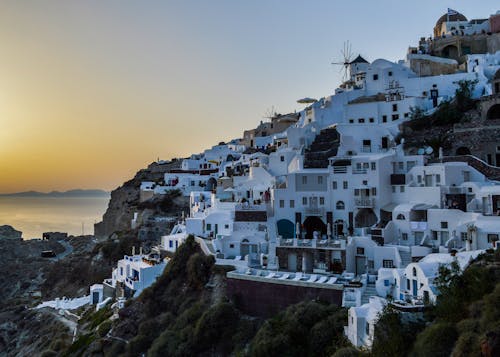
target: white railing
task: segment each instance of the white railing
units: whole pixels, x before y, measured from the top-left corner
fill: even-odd
[[[353,174],[365,174],[367,173],[367,169],[365,168],[353,168],[352,171]]]
[[[313,207],[309,206],[309,207],[306,206],[304,210],[307,216],[308,215],[323,215],[324,213],[324,208],[322,207]]]
[[[375,205],[375,199],[369,198],[359,198],[355,199],[355,205],[358,207],[374,207]]]

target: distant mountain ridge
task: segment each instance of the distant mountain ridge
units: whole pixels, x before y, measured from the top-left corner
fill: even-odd
[[[82,197],[110,197],[110,192],[98,189],[73,189],[75,190],[62,191],[54,191],[46,193],[42,192],[34,191],[27,191],[14,193],[10,193],[0,194],[0,197],[57,197],[55,198],[71,197],[75,198]]]

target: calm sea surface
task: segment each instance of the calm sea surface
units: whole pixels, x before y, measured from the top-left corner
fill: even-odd
[[[110,198],[93,198],[88,197],[82,198],[49,198],[45,197],[41,198],[35,197],[0,197],[0,226],[5,224],[13,226],[16,229],[22,231],[24,239],[36,238],[40,238],[43,232],[52,231],[66,232],[71,235],[78,235],[82,234],[82,225],[84,234],[94,234],[94,223],[101,221],[103,215],[106,210]]]

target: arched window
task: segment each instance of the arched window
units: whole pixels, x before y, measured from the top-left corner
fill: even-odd
[[[343,210],[345,209],[345,205],[343,201],[338,201],[336,204],[336,209],[339,210]]]
[[[402,214],[398,214],[397,216],[397,220],[405,220],[405,216]]]
[[[415,267],[412,268],[412,273],[415,278],[417,276],[417,272]]]

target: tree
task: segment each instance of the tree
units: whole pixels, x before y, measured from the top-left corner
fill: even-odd
[[[455,97],[457,108],[460,112],[465,112],[475,107],[475,101],[471,98],[475,87],[479,80],[470,81],[472,80],[460,80],[458,83],[458,87],[455,93]]]

